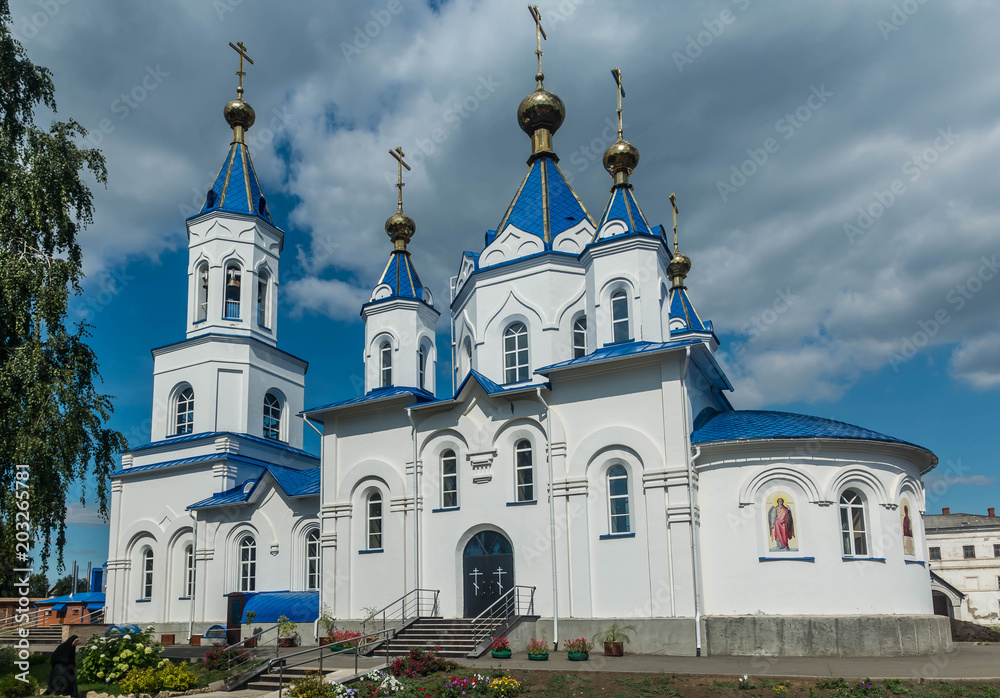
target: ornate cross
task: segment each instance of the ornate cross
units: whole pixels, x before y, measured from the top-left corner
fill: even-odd
[[[243,42],[239,42],[235,45],[231,42],[229,42],[229,46],[239,54],[240,58],[239,70],[236,73],[239,78],[239,83],[237,91],[239,96],[242,96],[244,91],[243,84],[243,78],[246,74],[243,70],[243,60],[246,59],[252,66],[254,62],[246,53],[246,48]]]
[[[536,40],[537,72],[536,79],[538,83],[538,87],[541,87],[544,76],[542,72],[541,64],[541,60],[543,53],[541,49],[541,43],[542,39],[547,40],[547,36],[541,23],[541,15],[537,5],[528,5],[529,11],[536,25]]]
[[[617,87],[617,105],[618,127],[618,138],[623,139],[623,116],[622,101],[626,94],[623,87],[620,68],[616,67],[611,69],[611,72],[615,80]]]
[[[676,202],[676,196],[672,192],[669,198],[673,209],[673,221],[674,243],[674,252],[677,252],[678,248],[678,239],[677,216],[679,212]]]
[[[503,591],[502,576],[508,573],[499,566],[493,574],[498,577],[498,584],[499,590],[502,594]]]
[[[478,596],[479,587],[478,582],[478,577],[484,574],[477,569],[479,568],[474,568],[474,570],[468,574],[473,577],[473,583],[475,591],[475,595]]]
[[[411,168],[404,160],[405,154],[400,146],[388,151],[391,156],[398,161],[398,181],[396,186],[398,189],[398,211],[402,213],[402,187],[405,186],[402,176],[403,168],[410,172]]]

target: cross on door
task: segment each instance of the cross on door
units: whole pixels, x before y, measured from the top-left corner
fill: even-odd
[[[475,591],[475,596],[479,595],[478,577],[484,574],[477,569],[479,568],[474,568],[472,572],[469,573],[469,576],[473,577],[473,584]]]
[[[493,574],[498,577],[498,583],[497,581],[499,591],[502,595],[503,589],[502,579],[503,575],[507,574],[507,572],[498,566],[497,570]]]

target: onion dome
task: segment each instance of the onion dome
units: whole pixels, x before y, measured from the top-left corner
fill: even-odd
[[[228,102],[224,108],[224,116],[227,122],[234,130],[238,127],[246,131],[255,123],[255,114],[254,110],[250,104],[241,98],[237,98]]]
[[[605,152],[603,158],[603,165],[608,172],[615,180],[615,185],[628,185],[628,178],[637,165],[640,156],[637,148],[620,136]]]
[[[394,244],[396,250],[405,251],[407,243],[409,242],[415,232],[415,222],[406,214],[400,209],[386,220],[385,227],[385,231]]]
[[[566,113],[565,105],[559,97],[542,86],[543,75],[540,73],[535,77],[538,82],[536,89],[522,100],[517,111],[518,126],[532,138],[532,154],[529,163],[545,152],[555,157],[552,144],[552,136],[563,123]]]
[[[667,268],[667,272],[672,281],[674,287],[684,287],[684,280],[692,267],[691,259],[682,253],[675,251]]]

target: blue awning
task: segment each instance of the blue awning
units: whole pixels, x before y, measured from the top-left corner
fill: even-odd
[[[319,617],[319,591],[281,591],[279,592],[261,592],[253,594],[246,594],[246,602],[242,622],[246,623],[246,612],[256,612],[255,623],[276,623],[282,614],[294,623],[311,623]]]
[[[86,607],[89,611],[101,610],[104,608],[104,604],[100,603],[88,603]]]
[[[51,609],[58,612],[66,610],[67,606],[67,604],[63,603],[59,603],[52,605]]]

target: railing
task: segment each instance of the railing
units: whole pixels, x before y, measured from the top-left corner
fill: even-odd
[[[240,301],[226,300],[225,303],[225,308],[224,319],[240,320]]]
[[[385,631],[391,628],[399,629],[409,620],[424,617],[439,617],[439,590],[419,589],[414,589],[368,617],[362,624],[362,633]]]
[[[536,587],[516,585],[501,596],[471,622],[474,643],[477,645],[488,637],[497,626],[497,622],[521,615],[534,615],[534,595]]]
[[[235,655],[227,658],[227,684],[263,665],[265,661],[277,656],[278,652],[278,625],[276,624],[259,630],[241,641],[221,648],[222,651],[231,650],[239,650],[231,654]]]
[[[284,684],[284,670],[315,663],[318,658],[320,676],[323,676],[323,657],[342,655],[351,653],[354,657],[354,675],[358,674],[358,662],[365,646],[383,644],[384,646],[386,663],[388,664],[390,656],[390,644],[395,634],[395,629],[384,629],[379,631],[360,636],[349,640],[354,646],[337,650],[338,645],[322,645],[277,657],[269,661],[266,670],[269,674],[277,672],[279,676],[278,696],[281,698]],[[290,659],[306,655],[317,655],[317,657],[311,657],[290,663]]]
[[[16,610],[13,615],[0,619],[0,634],[13,632],[20,628],[25,626],[33,628],[37,627],[37,621],[40,615],[51,608],[39,609],[27,614],[23,614]],[[18,618],[25,615],[29,616],[26,622],[17,622]]]

